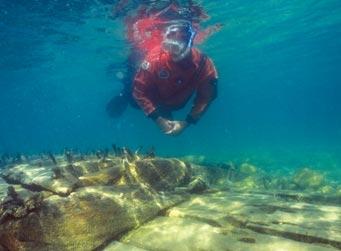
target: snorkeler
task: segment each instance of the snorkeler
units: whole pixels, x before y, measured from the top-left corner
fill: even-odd
[[[197,123],[217,94],[217,73],[211,60],[196,49],[192,48],[193,41],[195,34],[190,23],[184,20],[177,20],[170,23],[165,32],[161,50],[151,51],[146,57],[135,77],[133,84],[133,96],[146,115],[155,121],[162,131],[166,134],[173,135],[177,135],[183,131],[188,125]],[[183,108],[194,93],[196,96],[191,111],[184,120],[178,121],[172,119],[172,111]]]
[[[127,77],[123,80],[125,88],[120,94],[112,99],[107,106],[107,110],[110,116],[117,117],[121,115],[129,103],[134,107],[141,107],[146,115],[156,122],[164,133],[171,135],[176,135],[183,131],[188,125],[196,123],[216,96],[217,73],[211,60],[192,47],[198,32],[196,28],[198,22],[194,21],[196,16],[192,14],[193,19],[189,19],[190,15],[176,5],[172,4],[160,11],[145,12],[142,8],[137,18],[128,20],[128,36],[133,48],[129,60]],[[194,93],[196,94],[193,107],[186,119],[182,121],[176,121],[172,120],[171,112],[183,108]],[[139,67],[134,67],[134,61]]]

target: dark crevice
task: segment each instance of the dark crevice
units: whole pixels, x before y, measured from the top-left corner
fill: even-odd
[[[131,231],[140,227],[143,226],[142,224],[141,226],[135,227],[130,228],[123,231],[119,233],[112,238],[110,238],[105,241],[97,247],[92,250],[93,251],[101,251],[105,249],[111,243],[115,241],[119,242],[123,237]],[[144,225],[145,223],[146,223],[145,221]]]
[[[311,244],[313,243],[330,245],[341,250],[341,242],[332,240],[326,239],[319,237],[307,235],[296,233],[288,232],[284,232],[272,229],[255,226],[247,226],[247,228],[256,232],[260,233],[273,235],[290,239],[301,242],[309,243]]]
[[[251,237],[243,237],[239,239],[238,240],[238,241],[246,243],[256,243],[256,239],[255,239]]]
[[[215,227],[222,228],[223,226],[216,221],[214,220],[201,217],[197,216],[191,216],[187,215],[184,217],[179,217],[181,218],[192,219],[198,221],[198,222],[207,224],[213,227]]]
[[[264,212],[270,214],[272,214],[276,212],[276,211],[280,211],[290,213],[295,213],[298,211],[295,209],[284,207],[273,205],[255,204],[250,204],[250,206],[253,206],[258,208]]]
[[[293,191],[288,191],[292,193],[290,194],[291,193],[280,192],[280,191],[273,193],[268,193],[264,191],[259,191],[257,192],[255,191],[252,193],[264,195],[269,195],[280,198],[286,201],[304,202],[322,205],[326,205],[341,206],[341,196],[337,195],[321,195],[317,194],[305,195],[299,194],[305,191],[297,191],[297,194],[292,194]]]

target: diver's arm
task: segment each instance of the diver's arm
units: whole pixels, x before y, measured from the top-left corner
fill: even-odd
[[[217,88],[218,74],[214,65],[213,61],[209,58],[206,59],[204,67],[200,76],[197,89],[196,94],[192,108],[186,119],[189,124],[195,124],[200,119],[207,109],[209,105],[217,96]]]
[[[205,112],[212,101],[216,98],[217,94],[217,78],[212,78],[199,86],[192,108],[190,112],[187,116],[186,121],[189,124],[194,124],[198,122],[198,121],[202,116]]]
[[[133,96],[135,100],[142,110],[144,111],[145,115],[149,117],[153,115],[156,110],[156,105],[154,101],[153,100],[153,94],[151,93],[151,89],[149,85],[141,82],[140,81],[135,79],[134,83],[133,92]]]
[[[152,77],[150,72],[144,70],[140,70],[135,77],[133,91],[133,96],[136,101],[143,111],[144,111],[145,115],[152,119],[165,134],[168,134],[172,130],[174,126],[171,121],[167,119],[162,117],[158,110],[156,102],[154,101],[155,91],[151,81]]]

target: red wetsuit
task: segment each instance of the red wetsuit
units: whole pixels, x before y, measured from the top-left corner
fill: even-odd
[[[175,62],[171,59],[170,55],[164,52],[157,51],[156,53],[149,53],[135,77],[133,84],[133,96],[146,115],[153,118],[158,116],[158,108],[166,108],[170,110],[176,110],[182,108],[188,101],[193,94],[196,93],[193,106],[190,113],[187,118],[191,122],[195,123],[205,111],[211,101],[215,98],[217,90],[216,83],[217,77],[217,73],[211,60],[196,49],[192,49],[191,54],[192,55],[180,62]]]

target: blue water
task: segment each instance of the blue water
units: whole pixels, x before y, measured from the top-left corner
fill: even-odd
[[[224,23],[223,29],[209,38],[200,48],[213,59],[219,72],[219,91],[218,98],[198,124],[188,129],[179,137],[163,136],[156,126],[139,111],[130,108],[121,119],[112,120],[105,113],[105,103],[121,89],[121,83],[115,76],[117,72],[124,71],[124,62],[128,54],[128,46],[125,40],[122,18],[112,19],[109,12],[116,1],[106,0],[37,0],[33,1],[15,0],[0,0],[0,152],[11,152],[38,153],[44,151],[60,152],[66,147],[85,151],[109,146],[113,143],[133,148],[155,146],[159,154],[172,156],[197,154],[220,159],[227,159],[238,155],[246,159],[254,158],[267,159],[271,155],[277,162],[295,166],[313,164],[316,159],[323,161],[317,167],[338,169],[340,163],[341,119],[341,2],[337,0],[316,1],[312,0],[216,1],[198,1],[212,18],[202,26],[217,23]]]

